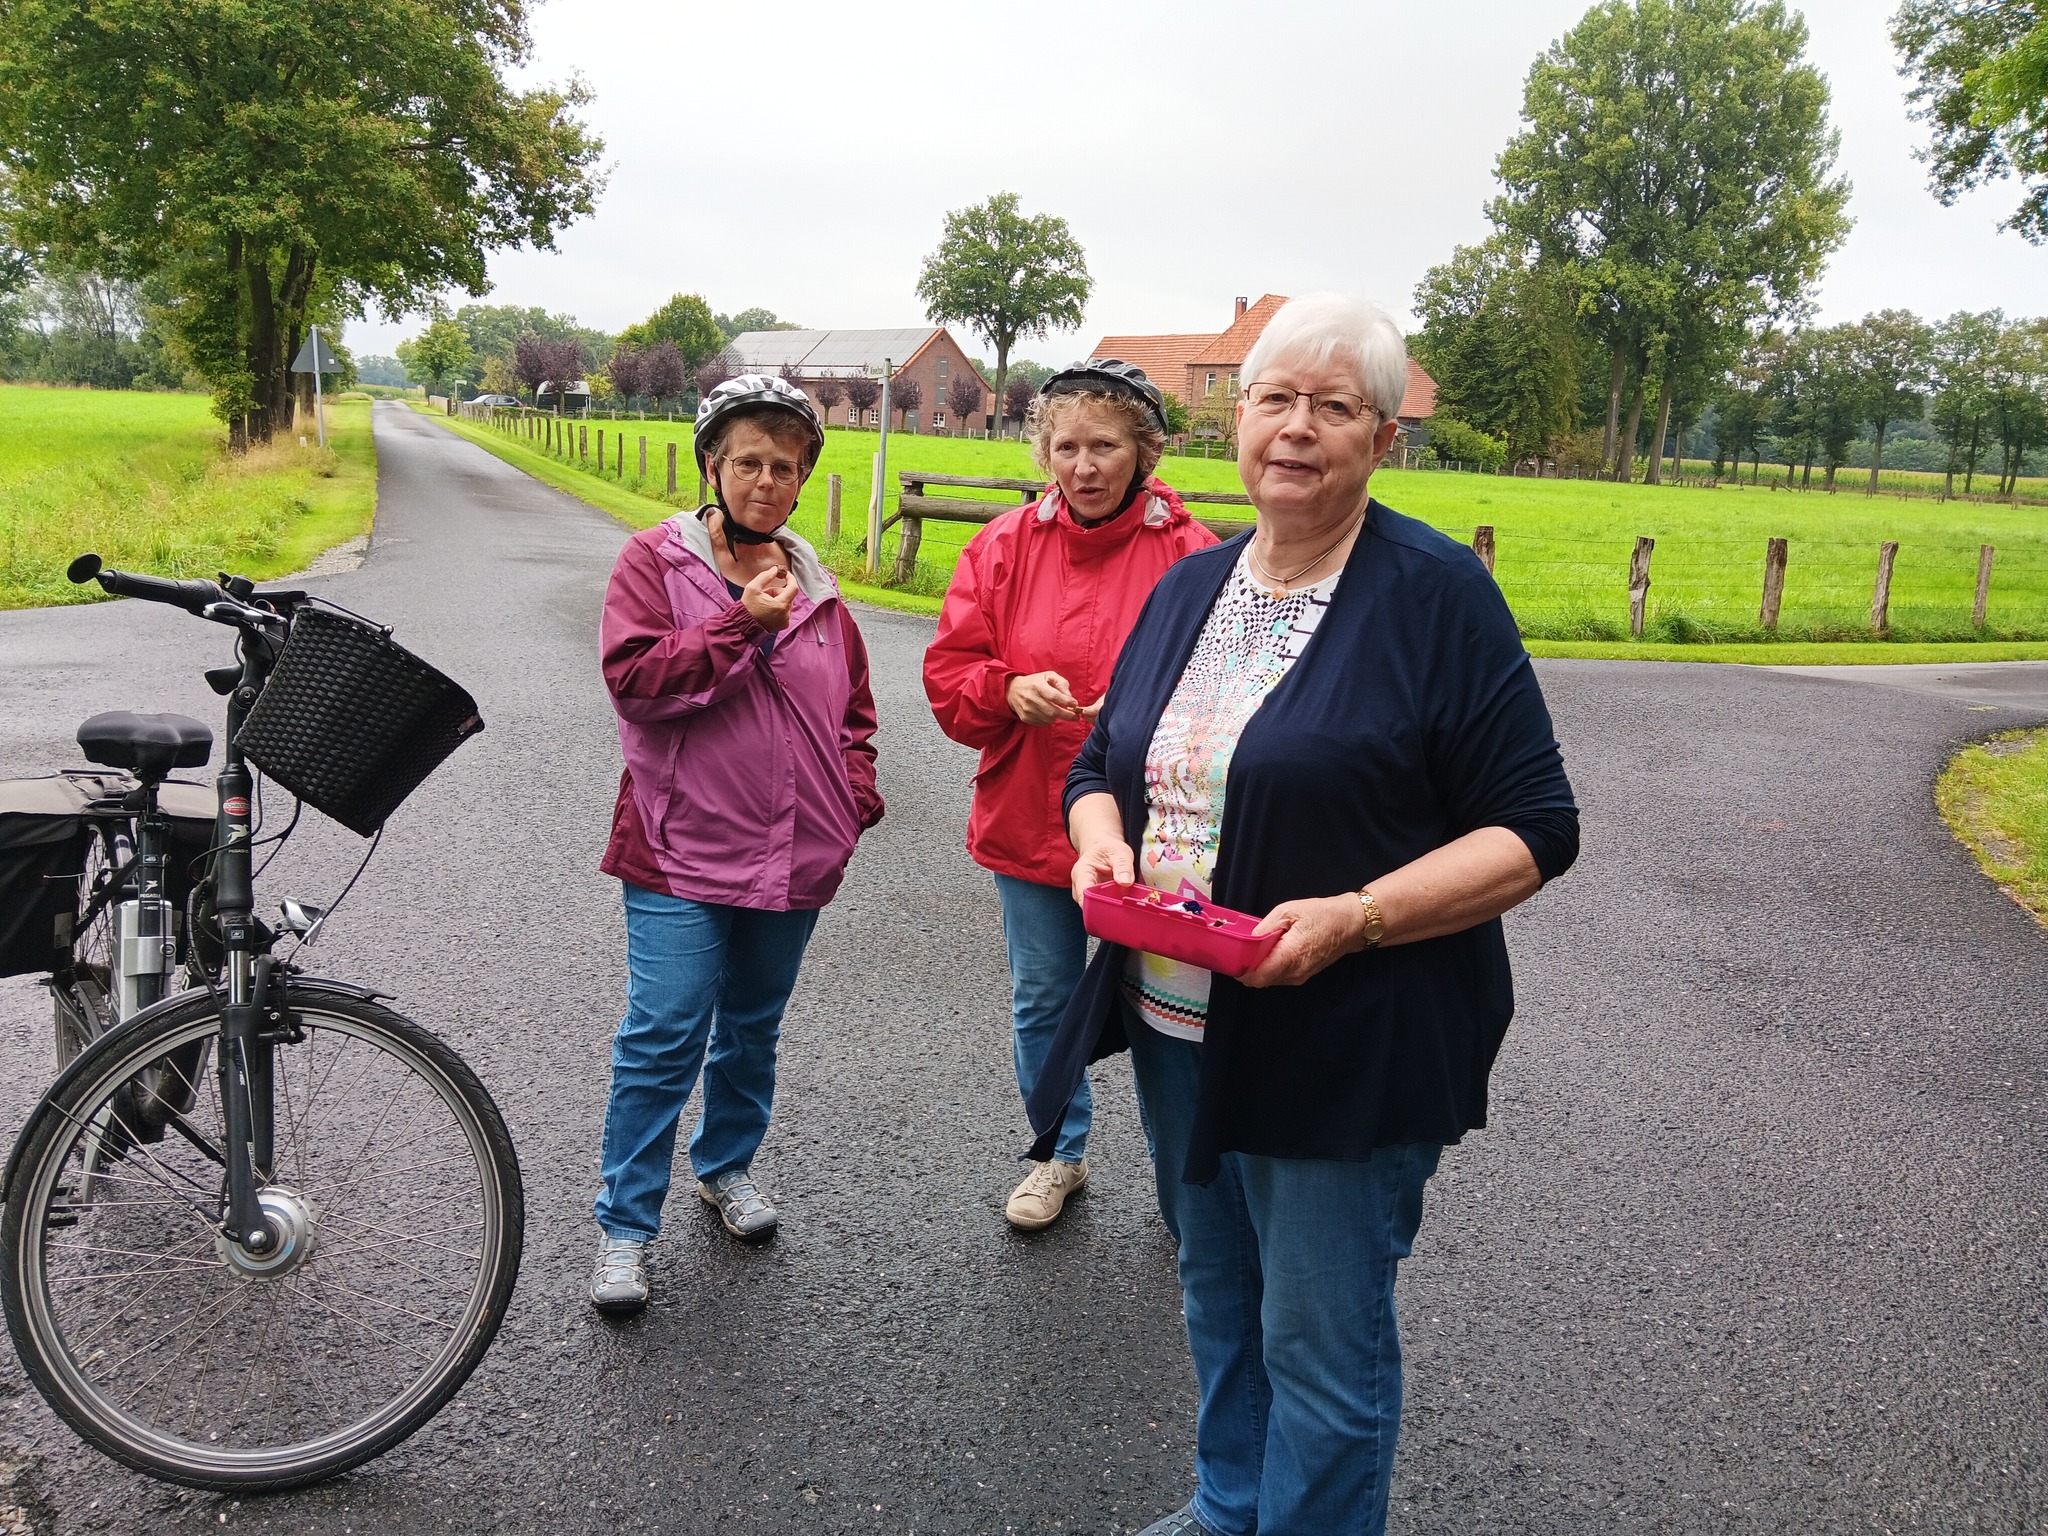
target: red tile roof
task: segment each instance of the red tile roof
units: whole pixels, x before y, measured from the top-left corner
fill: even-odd
[[[1184,400],[1186,365],[1197,352],[1216,339],[1212,333],[1191,335],[1104,336],[1088,356],[1095,358],[1115,358],[1136,365],[1168,395]]]
[[[1407,361],[1407,384],[1398,414],[1403,421],[1420,421],[1433,416],[1437,390],[1436,382],[1411,356]]]
[[[1190,366],[1234,368],[1241,364],[1270,320],[1287,301],[1287,296],[1268,294],[1263,296],[1226,330],[1218,336],[1197,355],[1186,360]]]

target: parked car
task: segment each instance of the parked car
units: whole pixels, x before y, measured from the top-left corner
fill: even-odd
[[[516,397],[503,394],[482,394],[474,397],[470,403],[479,404],[495,408],[517,408],[523,403]]]

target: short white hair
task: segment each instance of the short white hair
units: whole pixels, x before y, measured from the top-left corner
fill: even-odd
[[[1405,340],[1391,317],[1378,306],[1342,293],[1322,292],[1295,297],[1282,306],[1267,325],[1242,365],[1241,381],[1245,386],[1260,381],[1265,370],[1284,361],[1320,368],[1341,357],[1354,368],[1363,397],[1384,422],[1396,419],[1406,392],[1408,374]]]

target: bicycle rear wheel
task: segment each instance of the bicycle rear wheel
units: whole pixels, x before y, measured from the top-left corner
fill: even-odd
[[[523,1238],[523,1189],[507,1130],[483,1086],[449,1046],[391,1010],[346,994],[294,988],[289,999],[300,1038],[271,1044],[276,1156],[259,1174],[260,1204],[286,1240],[258,1256],[222,1236],[224,1127],[217,1070],[219,1006],[206,994],[96,1043],[65,1097],[32,1123],[0,1226],[0,1302],[25,1368],[43,1396],[88,1441],[120,1462],[174,1482],[217,1490],[285,1489],[327,1477],[374,1457],[417,1430],[460,1388],[491,1343],[512,1295]],[[151,1140],[135,1121],[138,1101],[159,1099],[168,1080],[184,1105]]]

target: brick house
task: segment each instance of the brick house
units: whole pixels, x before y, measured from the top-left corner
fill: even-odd
[[[1254,304],[1238,296],[1232,323],[1222,332],[1209,335],[1104,336],[1090,356],[1119,358],[1140,366],[1161,389],[1192,409],[1215,387],[1232,396],[1241,387],[1240,371],[1244,360],[1275,313],[1287,302],[1287,296],[1265,294]],[[1407,386],[1398,416],[1404,428],[1412,432],[1434,413],[1436,382],[1410,357]]]
[[[982,409],[966,427],[977,432],[993,425],[993,389],[946,327],[924,327],[865,330],[798,330],[745,332],[734,339],[724,354],[735,371],[790,376],[817,405],[816,388],[826,380],[860,376],[879,377],[886,359],[898,379],[916,380],[922,396],[910,430],[949,433],[963,425],[954,420],[948,396],[954,380],[966,374],[979,382],[983,393]],[[843,402],[829,410],[819,407],[829,424],[849,425],[850,406]],[[879,401],[857,426],[879,425]],[[899,429],[906,418],[892,405],[891,429]]]

